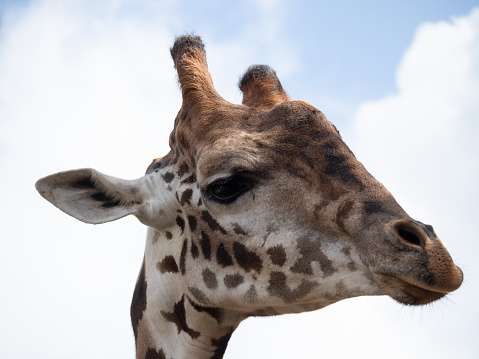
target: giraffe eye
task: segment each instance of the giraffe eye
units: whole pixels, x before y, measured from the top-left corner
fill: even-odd
[[[231,203],[244,193],[251,189],[255,185],[255,181],[249,178],[244,177],[240,176],[230,176],[232,177],[222,178],[215,181],[207,187],[206,191],[206,195],[211,199],[215,201],[220,203],[227,204]]]

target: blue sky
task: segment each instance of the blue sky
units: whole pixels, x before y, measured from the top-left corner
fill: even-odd
[[[310,1],[252,0],[243,2],[123,0],[87,1],[0,1],[0,161],[1,175],[0,289],[0,358],[133,358],[134,346],[129,320],[129,304],[143,254],[145,229],[134,217],[101,226],[88,226],[73,220],[48,204],[34,191],[34,181],[48,174],[73,168],[92,167],[110,175],[126,178],[140,177],[151,160],[168,152],[168,139],[181,99],[169,50],[175,35],[191,31],[204,37],[210,70],[219,93],[232,102],[241,102],[236,84],[243,71],[252,63],[265,63],[274,67],[291,98],[307,101],[324,112],[369,171],[386,185],[403,207],[421,222],[431,223],[467,276],[463,287],[443,301],[423,308],[404,308],[387,298],[359,298],[346,300],[314,313],[244,321],[234,335],[225,358],[263,357],[352,358],[451,358],[472,359],[479,358],[478,327],[479,266],[477,262],[477,225],[479,130],[479,1]]]
[[[96,16],[113,16],[119,19],[126,18],[152,20],[161,15],[165,28],[173,34],[192,32],[200,34],[206,39],[222,43],[245,37],[259,22],[274,21],[274,37],[270,39],[266,31],[258,31],[253,36],[259,41],[268,40],[268,47],[281,47],[281,43],[288,42],[291,46],[280,53],[281,57],[290,57],[293,50],[297,64],[281,77],[290,92],[299,98],[322,105],[323,112],[334,116],[337,122],[348,121],[353,111],[344,110],[334,103],[336,98],[341,98],[353,110],[362,101],[376,99],[396,91],[394,74],[404,52],[412,40],[417,27],[424,22],[446,21],[453,16],[465,15],[478,1],[469,0],[453,1],[355,1],[344,1],[303,1],[289,2],[264,1],[263,10],[253,1],[232,2],[216,1],[149,1],[143,2],[117,1],[112,7],[111,2],[69,1],[74,7],[85,9]],[[11,1],[0,1],[0,10],[4,13],[14,8],[22,9],[29,6],[30,1],[19,0]],[[275,59],[267,56],[268,49],[256,50],[255,58],[259,62],[267,60],[275,68]]]

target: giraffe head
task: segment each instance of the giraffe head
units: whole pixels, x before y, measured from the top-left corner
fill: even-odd
[[[36,183],[41,195],[65,212],[86,223],[105,223],[132,214],[150,228],[142,274],[135,295],[140,302],[131,313],[136,327],[148,302],[161,295],[162,289],[152,290],[156,283],[173,288],[175,307],[186,297],[195,308],[219,309],[240,314],[241,318],[253,315],[270,315],[317,309],[348,297],[386,294],[403,304],[417,305],[432,302],[461,286],[463,276],[431,227],[409,217],[383,185],[372,176],[354,156],[336,129],[319,110],[304,102],[290,100],[273,70],[266,66],[251,66],[239,82],[243,97],[243,105],[230,104],[217,94],[208,70],[204,48],[199,36],[178,37],[171,51],[182,90],[183,102],[170,137],[171,152],[150,164],[144,177],[131,181],[110,177],[91,169],[74,170],[45,177]],[[157,315],[166,318],[168,313],[160,311]],[[141,283],[148,283],[148,292]]]

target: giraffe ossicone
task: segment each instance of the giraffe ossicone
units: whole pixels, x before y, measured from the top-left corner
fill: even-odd
[[[242,106],[228,103],[216,91],[208,70],[203,43],[199,37],[187,35],[177,38],[171,51],[181,87],[183,102],[170,137],[171,152],[151,164],[142,178],[130,181],[107,176],[93,169],[82,169],[58,173],[39,180],[36,186],[41,195],[67,214],[87,223],[104,223],[132,214],[148,227],[144,259],[131,304],[131,318],[136,344],[137,358],[222,358],[229,339],[240,322],[250,316],[265,316],[316,310],[343,299],[363,295],[388,295],[407,306],[425,304],[441,298],[461,285],[463,276],[431,227],[409,217],[383,185],[371,176],[348,148],[335,128],[320,111],[305,102],[291,101],[273,70],[263,65],[249,67],[239,83],[244,97]]]

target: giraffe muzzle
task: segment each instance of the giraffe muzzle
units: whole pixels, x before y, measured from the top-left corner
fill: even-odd
[[[386,260],[379,265],[380,270],[372,270],[384,293],[403,304],[414,305],[426,304],[439,299],[459,288],[463,280],[463,271],[455,265],[450,255],[437,236],[431,226],[409,219],[394,221],[388,225],[389,234],[396,238],[395,247],[400,262],[393,265]]]

